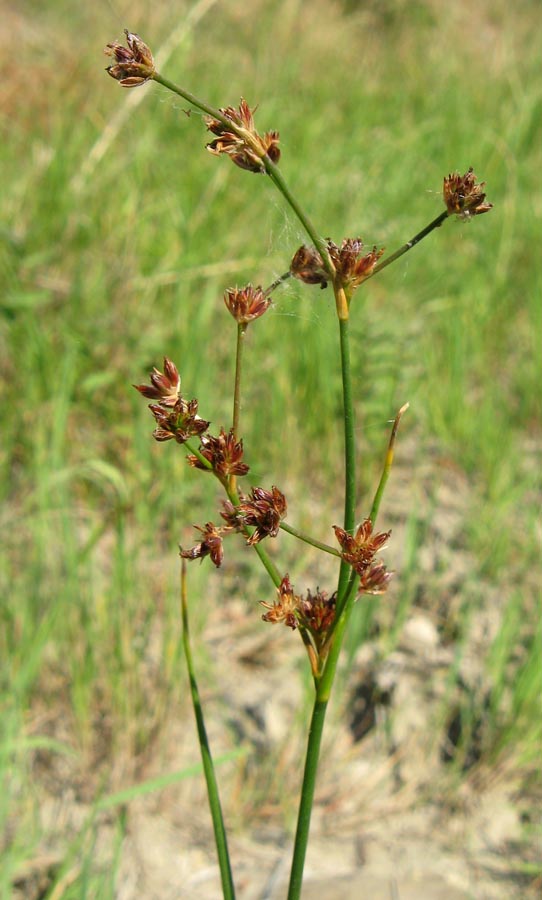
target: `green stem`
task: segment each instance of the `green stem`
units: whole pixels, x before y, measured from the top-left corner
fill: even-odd
[[[246,323],[239,322],[237,329],[236,360],[234,388],[233,411],[233,421],[232,425],[233,433],[237,439],[240,433],[240,413],[241,391],[241,381],[243,352],[247,327]],[[232,473],[229,477],[229,486],[230,490],[235,491],[236,487],[236,476]]]
[[[156,71],[152,77],[154,81],[158,83],[180,96],[193,106],[199,109],[220,122],[231,132],[236,132],[237,128],[232,121],[217,109],[210,106],[186,90],[165,78]]]
[[[335,268],[329,256],[327,245],[324,239],[320,237],[310,219],[290,191],[286,182],[279,168],[270,160],[268,156],[264,156],[262,161],[267,172],[271,179],[290,207],[304,228],[322,258],[326,270],[332,280],[335,274]]]
[[[447,210],[445,210],[422,230],[390,256],[383,259],[380,263],[376,265],[371,274],[365,280],[365,281],[374,276],[384,269],[414,247],[424,238],[436,228],[441,226],[442,223],[448,218],[449,214]]]
[[[315,539],[307,535],[285,522],[280,522],[280,528],[298,539],[322,551],[340,558],[342,554],[337,549]]]
[[[203,713],[195,673],[190,643],[190,638],[186,584],[186,564],[183,559],[181,570],[181,599],[183,632],[182,636],[184,652],[188,668],[191,694],[196,721],[201,754],[205,777],[219,863],[224,900],[234,900],[235,895],[225,827],[223,818],[214,766],[205,726]]]
[[[339,657],[345,632],[355,600],[359,578],[356,573],[352,571],[345,590],[343,609],[336,622],[330,647],[321,678],[318,685],[318,697],[324,701],[329,699],[335,676]]]
[[[192,455],[196,456],[199,461],[204,467],[206,470],[213,471],[212,463],[207,459],[203,455],[199,449],[194,447],[189,441],[185,441],[184,446]]]
[[[236,362],[234,390],[233,413],[233,433],[237,439],[240,432],[240,394],[243,350],[245,345],[245,339],[247,327],[246,323],[238,323],[237,335]]]
[[[352,534],[355,526],[356,463],[355,452],[354,412],[353,407],[349,336],[349,319],[339,319],[343,396],[345,475],[345,489],[344,530]],[[346,587],[349,579],[350,566],[342,560],[340,569],[337,598],[337,612],[339,616],[344,604]]]
[[[327,700],[323,701],[316,695],[311,720],[306,753],[304,775],[298,817],[288,894],[288,900],[298,900],[301,892],[304,864],[309,835],[311,814],[313,805],[318,762],[327,706]]]
[[[309,836],[311,814],[313,803],[319,756],[326,712],[346,626],[352,608],[356,581],[350,579],[351,567],[341,560],[337,602],[337,623],[322,676],[315,681],[316,692],[308,739],[290,880],[288,900],[299,900],[301,889],[304,865]],[[339,316],[341,361],[343,388],[343,405],[345,444],[345,495],[344,528],[352,534],[355,524],[355,491],[356,487],[355,464],[355,442],[348,320]],[[348,313],[347,305],[337,298],[337,307]]]
[[[265,289],[264,293],[265,297],[269,295],[286,280],[291,277],[291,271],[289,270],[287,272],[275,279],[269,287]]]

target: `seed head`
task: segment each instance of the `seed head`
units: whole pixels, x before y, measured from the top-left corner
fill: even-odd
[[[223,478],[232,475],[244,476],[249,470],[249,466],[242,462],[243,452],[243,444],[242,440],[237,441],[232,428],[227,434],[222,427],[218,436],[206,435],[202,437],[200,449],[202,456],[210,462],[213,471]],[[208,471],[207,467],[194,455],[187,455],[187,461],[191,466]]]
[[[152,78],[155,72],[155,65],[152,52],[137,34],[132,33],[125,29],[127,46],[126,47],[115,41],[106,45],[105,54],[115,58],[115,64],[105,68],[109,75],[118,81],[123,87],[130,88],[140,86]]]
[[[277,163],[280,157],[279,140],[279,134],[275,131],[266,132],[262,137],[255,129],[252,111],[245,100],[241,99],[239,108],[228,107],[220,109],[221,114],[231,121],[233,127],[231,130],[222,122],[210,116],[205,117],[207,128],[217,137],[207,145],[207,149],[215,155],[225,154],[229,156],[235,164],[246,170],[258,173],[265,173],[265,167],[262,160],[266,155],[273,163]]]
[[[325,269],[321,255],[318,252],[314,247],[309,247],[304,245],[299,248],[292,260],[290,267],[290,271],[292,275],[307,284],[320,284],[322,289],[327,287],[329,276]]]
[[[389,582],[393,576],[393,572],[388,572],[383,562],[378,562],[370,565],[363,573],[360,579],[358,591],[361,595],[363,593],[376,595],[385,593]]]
[[[180,549],[180,557],[191,560],[208,556],[216,567],[219,568],[223,560],[223,546],[222,535],[232,530],[225,527],[216,527],[212,522],[208,522],[204,527],[194,526],[202,535],[202,540],[193,547],[187,550]]]
[[[281,519],[285,517],[287,509],[286,498],[277,487],[273,486],[270,491],[257,487],[252,489],[249,497],[243,496],[239,505],[239,515],[244,525],[249,526],[255,526],[255,531],[247,541],[248,545],[254,545],[266,537],[275,537],[278,533]]]
[[[155,366],[150,374],[151,385],[133,385],[145,398],[159,400],[161,405],[165,407],[174,407],[180,396],[180,389],[181,381],[179,373],[174,363],[168,358],[164,356],[164,371],[163,375]]]
[[[337,278],[348,294],[352,293],[362,282],[372,274],[376,264],[384,252],[384,248],[377,250],[376,245],[367,253],[363,253],[364,246],[361,238],[347,238],[343,240],[340,248],[331,240],[327,241],[328,251],[337,272]]]
[[[247,324],[263,315],[267,310],[271,303],[271,298],[266,295],[261,287],[262,286],[254,287],[249,283],[247,286],[241,289],[226,289],[224,296],[224,301],[227,308],[235,320],[241,324]]]
[[[269,611],[262,616],[263,620],[274,624],[283,622],[286,626],[295,630],[297,626],[297,611],[299,598],[294,593],[287,573],[282,580],[280,585],[277,589],[277,599],[271,604],[260,600],[261,605]]]
[[[463,176],[456,172],[444,178],[443,187],[443,199],[448,211],[449,215],[457,215],[463,219],[468,219],[473,216],[485,213],[492,208],[493,204],[484,202],[486,195],[484,191],[485,182],[477,183],[473,169],[471,166]]]
[[[353,567],[362,579],[371,567],[376,553],[384,547],[388,540],[391,532],[373,534],[373,526],[370,519],[365,519],[359,526],[354,536],[338,526],[334,526],[335,534],[340,545],[342,558]]]
[[[149,407],[157,423],[157,428],[153,431],[153,436],[159,443],[174,439],[178,444],[183,444],[193,436],[201,436],[207,429],[210,423],[197,415],[198,402],[195,398],[189,401],[179,397],[173,408],[163,404],[150,404]]]

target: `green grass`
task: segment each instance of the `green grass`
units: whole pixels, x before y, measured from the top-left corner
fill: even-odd
[[[197,113],[187,119],[179,99],[152,85],[91,169],[92,148],[130,97],[103,73],[102,47],[127,25],[157,49],[179,23],[179,11],[162,3],[148,21],[142,4],[129,12],[112,4],[86,8],[59,1],[5,13],[18,51],[2,64],[0,243],[0,445],[1,737],[2,816],[9,827],[0,887],[5,897],[16,868],[31,856],[41,837],[28,737],[53,738],[89,760],[99,745],[104,773],[118,753],[133,759],[159,734],[167,710],[184,704],[180,661],[176,547],[214,507],[215,487],[186,467],[177,448],[152,442],[150,416],[131,387],[167,354],[179,364],[184,389],[216,427],[229,422],[235,329],[221,302],[223,288],[249,280],[266,285],[285,269],[304,237],[265,178],[247,174],[204,152],[205,131]],[[470,581],[500,585],[501,630],[487,653],[487,672],[493,684],[487,758],[513,752],[519,767],[531,764],[539,735],[536,619],[541,609],[531,569],[538,563],[540,400],[541,273],[538,253],[542,151],[537,131],[542,105],[536,3],[463,5],[417,4],[314,4],[308,17],[297,3],[276,0],[249,16],[233,4],[215,7],[172,53],[163,73],[217,105],[236,104],[241,94],[258,107],[258,125],[281,130],[282,170],[324,236],[359,235],[392,251],[440,212],[442,175],[474,165],[496,209],[468,225],[450,221],[356,296],[352,322],[356,393],[364,438],[361,514],[368,510],[391,418],[407,398],[412,405],[402,429],[409,437],[410,508],[394,511],[409,522],[405,574],[398,573],[397,613],[401,621],[415,604],[418,550],[431,522],[416,519],[420,466],[428,453],[465,479],[464,527],[457,550],[471,554]],[[325,540],[342,507],[340,401],[334,304],[330,293],[289,284],[277,293],[273,311],[249,335],[243,433],[255,483],[292,484],[291,522],[310,516]],[[398,628],[387,611],[382,620],[385,647],[393,646]],[[207,569],[191,572],[194,596],[205,589]],[[393,474],[380,521],[394,515]],[[370,633],[373,616],[365,616],[358,634]],[[461,647],[466,619],[455,624]],[[321,521],[314,510],[321,492]]]

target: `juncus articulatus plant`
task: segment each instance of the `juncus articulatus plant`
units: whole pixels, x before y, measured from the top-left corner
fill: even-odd
[[[158,442],[174,442],[182,446],[189,466],[216,479],[223,497],[211,520],[196,527],[197,536],[192,547],[181,547],[183,637],[225,898],[235,897],[225,829],[190,649],[187,602],[186,561],[208,557],[216,569],[221,567],[227,541],[241,539],[256,552],[271,581],[270,596],[261,600],[264,623],[281,624],[299,634],[306,650],[314,687],[314,699],[308,737],[288,895],[289,900],[300,896],[324,721],[341,649],[354,604],[368,594],[385,594],[391,576],[380,556],[392,532],[376,530],[376,520],[393,459],[398,424],[408,405],[404,404],[395,416],[381,475],[371,506],[362,513],[355,508],[357,447],[349,345],[349,319],[356,306],[352,302],[357,290],[453,216],[467,220],[491,210],[482,183],[478,182],[471,167],[464,175],[453,173],[443,179],[444,210],[410,240],[386,258],[382,247],[366,247],[360,237],[345,237],[339,244],[323,237],[288,186],[280,169],[279,131],[260,132],[256,127],[253,110],[243,98],[238,106],[215,109],[185,89],[169,81],[156,70],[152,52],[139,36],[126,30],[126,43],[111,42],[104,51],[114,60],[106,71],[125,88],[134,88],[153,80],[201,111],[211,138],[206,149],[215,156],[225,156],[247,173],[264,175],[272,182],[307,234],[307,244],[293,249],[287,272],[266,288],[252,284],[224,289],[224,307],[236,323],[236,360],[231,423],[213,432],[205,416],[200,416],[197,399],[183,396],[181,378],[174,362],[165,357],[162,371],[154,368],[149,383],[135,386],[146,399],[155,422],[154,437]],[[334,294],[338,325],[338,353],[342,377],[342,409],[344,436],[344,515],[342,525],[333,525],[335,540],[330,545],[300,531],[288,522],[287,498],[277,485],[240,487],[239,480],[249,478],[250,464],[245,457],[240,415],[243,380],[243,359],[248,327],[258,327],[271,304],[273,294],[288,277],[296,278],[313,290],[331,288]],[[264,545],[282,530],[319,551],[336,557],[337,582],[326,590],[297,588],[267,553]]]

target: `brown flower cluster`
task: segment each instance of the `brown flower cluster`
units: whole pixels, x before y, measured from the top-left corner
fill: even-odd
[[[371,275],[376,264],[384,252],[383,248],[378,251],[375,245],[369,253],[363,253],[364,246],[361,238],[347,238],[343,240],[340,249],[333,241],[328,241],[328,250],[336,270],[338,279],[347,292],[353,292],[365,279]]]
[[[207,434],[202,436],[200,447],[201,454],[211,465],[211,470],[223,478],[233,475],[244,476],[249,470],[249,466],[242,462],[243,452],[243,444],[242,440],[237,441],[232,428],[227,434],[222,427],[217,437]],[[206,471],[210,471],[196,455],[187,455],[187,461],[191,466]]]
[[[370,519],[365,519],[359,526],[355,535],[351,535],[339,526],[333,526],[338,541],[341,547],[341,555],[344,560],[351,565],[360,577],[359,593],[381,594],[386,591],[391,575],[386,569],[383,563],[374,563],[375,554],[382,549],[388,541],[391,531],[383,533],[373,533],[373,526]]]
[[[364,244],[360,238],[348,238],[343,240],[340,248],[329,238],[326,243],[330,258],[335,268],[337,281],[349,295],[366,279],[371,275],[384,250],[377,250],[375,245],[370,252],[364,253]],[[291,274],[306,283],[311,284],[319,284],[322,288],[326,287],[330,277],[326,270],[321,256],[314,247],[301,246],[293,257],[290,267]]]
[[[264,601],[259,602],[268,611],[261,617],[265,621],[273,624],[282,623],[294,630],[298,627],[307,649],[313,674],[317,674],[321,668],[321,663],[324,657],[335,619],[336,607],[336,593],[329,596],[318,588],[313,592],[307,589],[306,596],[296,595],[288,577],[286,574],[277,590],[277,599],[271,604]]]
[[[247,540],[247,544],[252,545],[258,543],[266,537],[275,537],[278,533],[281,519],[285,517],[287,510],[286,498],[277,487],[273,486],[271,491],[258,487],[252,488],[250,496],[241,494],[239,506],[235,506],[229,501],[224,501],[221,515],[230,527],[240,530],[246,527],[255,527],[255,530]]]
[[[238,111],[232,107],[220,109],[220,113],[236,127],[231,130],[222,122],[211,116],[205,116],[206,127],[217,137],[206,146],[210,152],[216,155],[225,154],[229,156],[235,164],[246,170],[258,173],[266,172],[262,160],[266,155],[273,163],[277,163],[280,157],[279,140],[279,134],[275,131],[266,132],[262,137],[255,129],[252,111],[245,100],[241,99]]]
[[[271,298],[265,294],[261,286],[255,287],[249,284],[241,289],[227,289],[224,294],[224,301],[227,308],[235,320],[240,324],[246,324],[262,316],[267,310],[271,303]]]
[[[443,189],[443,199],[448,211],[449,215],[457,215],[461,218],[468,219],[473,216],[485,213],[492,208],[493,204],[485,202],[486,195],[484,191],[485,182],[477,183],[473,169],[471,166],[463,176],[456,173],[451,174],[444,178]]]
[[[292,275],[307,284],[319,284],[322,289],[326,288],[329,280],[329,276],[324,267],[322,258],[315,248],[303,245],[297,251],[294,256],[290,265],[290,271]]]
[[[157,404],[149,404],[149,408],[154,416],[157,426],[153,433],[153,437],[160,442],[175,440],[180,444],[185,443],[191,436],[201,436],[208,428],[209,422],[197,415],[198,403],[197,398],[186,402],[180,392],[180,378],[178,370],[172,361],[164,357],[164,374],[154,367],[150,375],[151,385],[133,385],[145,398],[158,400]]]
[[[223,560],[223,541],[222,536],[231,532],[233,529],[225,526],[217,527],[212,522],[208,522],[204,527],[194,526],[202,535],[202,540],[193,547],[187,550],[180,549],[180,556],[185,559],[192,560],[209,556],[214,565],[219,568]]]
[[[116,41],[108,44],[104,51],[106,55],[114,57],[116,63],[106,68],[109,75],[118,81],[122,87],[131,88],[140,86],[152,78],[155,72],[155,65],[152,52],[137,34],[132,33],[125,29],[127,48]]]
[[[280,585],[277,589],[277,599],[271,604],[264,601],[260,601],[261,605],[269,611],[262,616],[262,620],[275,624],[282,623],[291,628],[296,629],[298,625],[298,604],[300,598],[295,595],[287,573],[282,580]]]

